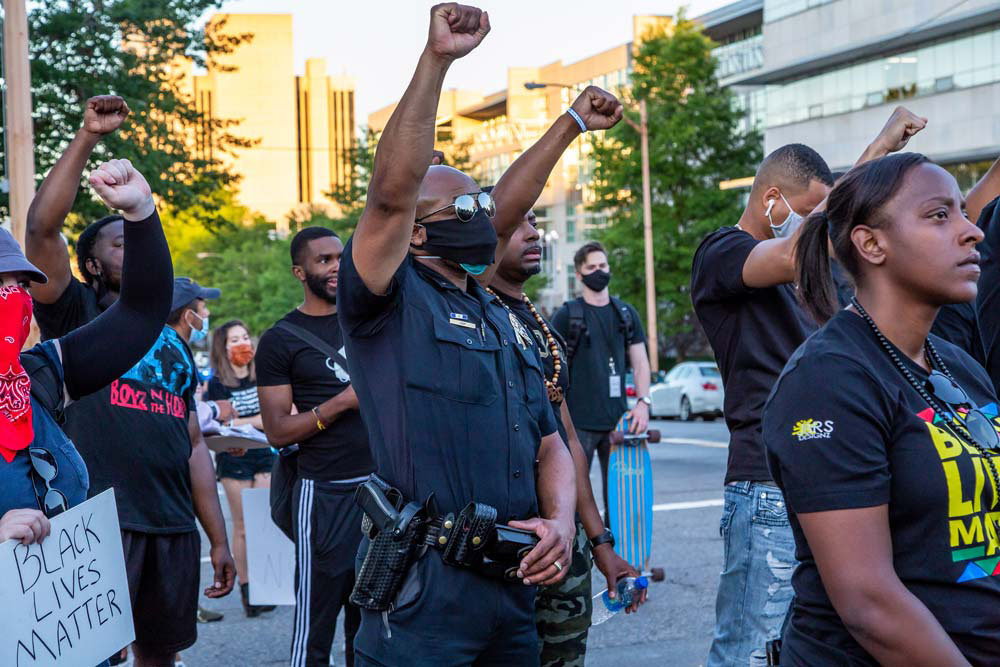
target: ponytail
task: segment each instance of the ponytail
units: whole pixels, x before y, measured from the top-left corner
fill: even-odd
[[[829,218],[826,210],[810,214],[804,224],[795,247],[795,258],[799,301],[816,322],[821,325],[828,321],[837,310],[836,290],[830,266],[829,243]]]

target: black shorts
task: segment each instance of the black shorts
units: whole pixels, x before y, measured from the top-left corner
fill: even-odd
[[[270,448],[249,449],[243,456],[239,457],[230,455],[224,452],[217,453],[215,458],[217,479],[226,478],[240,480],[253,480],[256,474],[271,472],[276,455]]]
[[[148,651],[163,654],[176,652],[192,646],[197,638],[196,622],[200,582],[200,537],[198,531],[176,534],[155,534],[121,530],[135,629],[136,643]]]

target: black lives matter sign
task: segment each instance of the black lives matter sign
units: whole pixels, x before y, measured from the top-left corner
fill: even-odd
[[[0,639],[0,665],[15,667],[59,665],[96,665],[134,640],[134,632],[123,552],[113,490],[108,490],[52,519],[51,533],[42,543],[25,546],[13,540],[0,544],[0,599],[4,603],[5,631]]]

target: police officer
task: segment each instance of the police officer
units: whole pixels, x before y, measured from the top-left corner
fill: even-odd
[[[366,208],[343,254],[338,289],[338,304],[353,383],[369,433],[378,474],[410,500],[434,497],[440,513],[458,513],[471,501],[494,507],[497,523],[532,531],[540,541],[518,564],[519,584],[486,578],[474,570],[447,566],[438,550],[428,551],[412,565],[389,614],[364,611],[355,643],[356,665],[529,665],[538,663],[537,637],[533,621],[534,586],[559,582],[570,562],[575,496],[572,461],[557,431],[535,352],[523,327],[515,327],[507,312],[469,276],[486,272],[530,206],[562,151],[580,131],[577,121],[567,115],[511,168],[493,191],[498,205],[465,174],[445,166],[431,166],[436,108],[445,73],[452,62],[475,48],[489,31],[488,15],[472,7],[449,4],[433,7],[428,40],[412,80],[380,139]],[[592,106],[593,127],[610,127],[621,115],[621,106],[601,96]]]

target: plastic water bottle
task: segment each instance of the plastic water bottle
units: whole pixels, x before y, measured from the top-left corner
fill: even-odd
[[[617,597],[613,599],[609,597],[607,589],[593,597],[593,608],[591,624],[597,625],[609,619],[623,609],[630,607],[637,598],[648,586],[648,580],[644,575],[637,578],[632,577],[620,579],[616,584]]]

